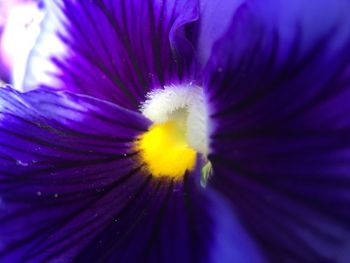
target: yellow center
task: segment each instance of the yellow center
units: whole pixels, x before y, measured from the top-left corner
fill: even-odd
[[[196,158],[196,151],[189,147],[186,141],[185,131],[184,130],[183,125],[176,121],[169,121],[164,123],[152,125],[149,130],[140,136],[136,142],[136,148],[140,153],[141,162],[145,163],[148,170],[154,177],[169,177],[178,180],[182,178],[186,171],[190,171],[194,169]]]

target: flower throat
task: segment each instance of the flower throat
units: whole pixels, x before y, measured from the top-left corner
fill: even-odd
[[[207,120],[207,110],[205,106],[202,88],[191,85],[184,85],[182,86],[170,86],[150,92],[147,96],[147,100],[141,105],[141,110],[143,114],[153,122],[149,130],[138,137],[135,143],[135,147],[138,152],[141,162],[145,164],[147,170],[155,177],[166,177],[178,180],[182,179],[186,171],[192,171],[196,165],[197,153],[201,154],[205,160],[208,151]]]

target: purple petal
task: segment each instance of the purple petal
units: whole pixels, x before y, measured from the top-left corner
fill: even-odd
[[[0,90],[0,214],[0,257],[2,262],[47,262],[56,258],[66,261],[73,257],[96,236],[129,201],[131,196],[144,184],[147,178],[141,171],[134,159],[136,154],[132,148],[133,139],[148,129],[149,123],[143,116],[96,99],[64,93],[54,93],[43,91],[36,91],[21,95],[7,88]]]
[[[228,29],[231,23],[232,18],[236,12],[239,7],[245,0],[201,0],[200,11],[200,20],[191,26],[193,32],[188,36],[192,36],[192,40],[196,46],[196,50],[200,65],[205,65],[209,58],[214,44]]]
[[[213,230],[215,234],[214,237],[218,242],[211,245],[211,249],[213,252],[211,256],[211,261],[208,258],[207,262],[217,263],[215,262],[230,263],[234,262],[249,263],[253,262],[256,263],[260,263],[267,262],[263,254],[256,245],[255,241],[241,222],[236,210],[230,206],[229,202],[220,195],[215,192],[213,192],[209,189],[206,189],[206,195],[209,196],[211,202],[205,205],[214,204],[210,209],[216,219]]]
[[[137,199],[134,206],[129,208],[127,215],[116,222],[111,223],[78,257],[76,262],[86,262],[90,260],[101,260],[101,262],[165,262],[169,263],[184,262],[234,262],[238,260],[242,262],[262,262],[259,254],[239,222],[233,220],[232,216],[220,198],[209,198],[193,182],[192,178],[186,176],[183,184],[171,184],[158,183],[152,193],[142,193]]]
[[[194,174],[186,175],[183,182],[156,179],[145,173],[132,148],[133,139],[149,127],[148,121],[138,114],[92,97],[67,93],[38,90],[22,94],[4,87],[0,93],[0,262],[7,262],[119,262],[228,262],[243,259],[247,262],[262,262],[255,245],[222,199],[213,193],[208,193],[193,182],[199,180],[199,167]]]
[[[197,1],[180,1],[170,0],[164,1],[138,0],[126,1],[122,0],[112,1],[103,0],[87,1],[58,0],[56,1],[47,1],[48,14],[44,24],[44,29],[28,65],[28,70],[24,83],[24,90],[40,87],[71,91],[89,95],[111,101],[127,108],[136,109],[145,98],[145,94],[152,88],[158,88],[166,84],[174,84],[190,74],[192,51],[191,45],[185,41],[181,27],[197,19]]]
[[[239,8],[226,35],[214,47],[207,70],[206,91],[210,105],[212,128],[211,159],[215,173],[211,182],[214,187],[230,198],[245,224],[272,262],[349,262],[350,227],[348,223],[350,219],[349,207],[350,203],[350,103],[349,63],[350,59],[350,21],[347,11],[350,7],[347,1],[269,1],[249,1]]]
[[[7,67],[7,66],[4,65],[3,60],[1,57],[1,53],[0,56],[0,83],[4,82],[8,83],[10,80],[10,76],[9,71]]]

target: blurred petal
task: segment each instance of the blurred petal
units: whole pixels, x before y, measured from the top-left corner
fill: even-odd
[[[197,18],[197,2],[193,0],[181,1],[169,0],[165,1],[137,0],[126,1],[122,0],[113,1],[101,0],[88,1],[59,0],[55,1],[47,1],[48,14],[44,24],[43,32],[28,64],[28,70],[24,83],[25,90],[32,89],[38,85],[61,90],[67,90],[89,95],[111,101],[127,108],[136,109],[141,101],[145,101],[145,94],[152,88],[158,88],[167,83],[172,84],[180,81],[185,75],[190,74],[192,49],[182,36],[181,27]]]
[[[0,84],[1,86],[6,83],[9,83],[9,78],[10,76],[8,68],[3,62],[1,57],[1,53],[0,56]]]
[[[350,257],[349,207],[350,203],[350,85],[349,81],[350,41],[350,20],[347,11],[350,7],[349,1],[248,1],[239,8],[225,37],[214,46],[206,74],[209,78],[206,83],[206,90],[210,106],[212,126],[210,159],[215,173],[210,184],[230,198],[245,224],[272,262],[348,262]]]
[[[22,78],[25,70],[26,64],[30,50],[32,49],[36,40],[40,29],[38,28],[43,17],[43,13],[39,3],[33,0],[22,1],[16,0],[8,0],[6,1],[0,1],[0,79],[10,82],[11,81],[11,74],[16,73],[18,79]]]
[[[216,219],[213,229],[215,243],[211,245],[212,254],[208,262],[217,263],[215,262],[228,263],[236,262],[243,263],[258,263],[267,262],[262,253],[256,245],[255,241],[243,225],[236,211],[229,203],[227,199],[208,189],[206,189],[206,194],[211,200],[206,204]]]
[[[215,42],[227,31],[231,23],[233,17],[239,7],[245,0],[201,0],[200,11],[200,17],[198,22],[197,22],[191,27],[193,31],[189,36],[196,45],[196,50],[200,64],[205,65],[211,55],[211,51]]]

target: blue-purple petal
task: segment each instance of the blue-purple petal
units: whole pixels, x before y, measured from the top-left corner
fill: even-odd
[[[127,216],[116,220],[107,227],[86,249],[81,252],[75,261],[84,262],[91,260],[105,262],[164,262],[171,263],[182,262],[186,263],[199,262],[232,262],[253,263],[265,262],[262,255],[242,225],[222,198],[213,192],[208,193],[193,182],[196,176],[192,175],[186,175],[183,182],[155,181],[152,192],[143,191],[137,194],[133,206],[129,206],[125,212]]]
[[[33,89],[38,87],[72,91],[111,101],[127,108],[136,109],[141,101],[145,100],[145,95],[150,89],[159,88],[166,84],[174,84],[191,75],[193,50],[191,44],[187,42],[181,29],[185,25],[197,19],[198,15],[197,2],[193,0],[187,1],[177,1],[173,0],[161,1],[142,1],[138,0],[126,1],[122,0],[114,1],[101,0],[87,1],[58,0],[56,1],[47,1],[47,16],[44,22],[43,31],[28,63],[28,68],[23,85],[25,90]]]
[[[232,20],[231,26],[223,38],[214,45],[206,73],[207,78],[205,88],[210,107],[210,117],[212,125],[210,158],[214,171],[210,184],[230,199],[245,225],[271,262],[345,262],[349,260],[350,229],[349,225],[350,215],[348,208],[350,204],[350,135],[350,84],[349,80],[350,52],[350,21],[347,11],[350,7],[347,1],[270,1],[247,1],[240,6]]]
[[[237,10],[240,6],[246,0],[200,0],[200,13],[199,20],[197,21],[189,27],[191,33],[187,35],[192,41],[195,47],[197,56],[198,62],[200,66],[205,66],[208,61],[210,57],[213,46],[222,36],[228,29],[231,23],[231,21]]]
[[[110,103],[84,95],[75,95],[71,93],[37,90],[22,94],[8,87],[0,89],[0,262],[24,262],[188,262],[229,262],[234,259],[243,262],[262,262],[260,253],[234,214],[221,197],[198,186],[200,166],[193,173],[185,175],[184,181],[175,182],[169,179],[157,179],[146,173],[133,148],[133,142],[138,135],[147,130],[150,124],[143,116]]]
[[[110,223],[129,201],[131,196],[144,182],[147,178],[141,171],[140,165],[134,160],[136,154],[132,147],[134,138],[149,128],[149,122],[141,115],[93,98],[65,93],[54,93],[43,91],[35,91],[22,95],[8,88],[0,89],[0,204],[0,257],[2,262],[47,262],[56,260],[69,261],[104,228],[106,223]]]

